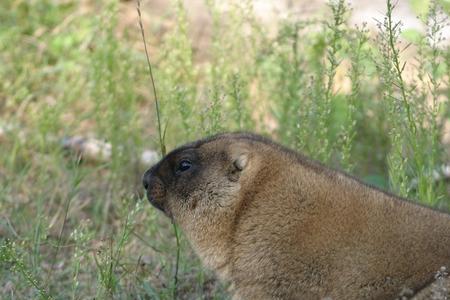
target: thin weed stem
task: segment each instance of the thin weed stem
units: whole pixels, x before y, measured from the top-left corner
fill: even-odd
[[[402,100],[407,113],[408,122],[411,130],[414,135],[417,131],[417,130],[411,111],[410,105],[407,99],[405,83],[403,77],[403,72],[406,65],[406,61],[401,67],[399,56],[400,56],[400,52],[395,46],[397,38],[396,38],[398,29],[399,31],[400,22],[394,23],[392,18],[392,14],[394,7],[395,9],[396,4],[392,4],[392,0],[387,0],[387,11],[386,15],[387,19],[387,28],[389,46],[392,52],[392,57],[393,63],[397,78],[397,84],[400,91]]]
[[[161,122],[161,118],[158,99],[156,89],[152,68],[146,43],[145,34],[142,21],[141,10],[140,6],[141,2],[140,0],[137,0],[138,23],[139,23],[141,33],[144,46],[145,53],[149,72],[151,80],[154,96],[155,105],[157,116],[158,128],[159,140],[161,151],[161,155],[165,157],[166,151],[166,149],[163,137]]]
[[[161,119],[158,100],[157,96],[155,83],[153,75],[152,68],[146,44],[145,35],[142,20],[140,5],[140,0],[137,0],[137,4],[138,20],[142,37],[149,72],[152,84],[154,95],[156,111],[157,115],[158,127],[159,139],[162,157],[166,155],[166,149],[164,141],[165,133],[165,129],[163,135],[161,124]],[[180,247],[179,234],[177,226],[172,220],[173,229],[176,239],[176,256],[175,269],[173,279],[173,299],[177,299],[178,275],[179,264],[180,258]]]
[[[177,299],[178,275],[179,266],[180,258],[180,251],[181,249],[180,244],[179,233],[177,225],[175,224],[173,220],[172,219],[172,224],[176,240],[176,256],[175,269],[173,279],[173,289],[172,293],[173,297],[174,300]]]

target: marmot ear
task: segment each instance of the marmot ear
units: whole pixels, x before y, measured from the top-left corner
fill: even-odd
[[[244,152],[244,153],[237,154],[237,155],[233,157],[233,165],[232,169],[229,174],[229,179],[234,182],[236,182],[239,180],[241,173],[248,165],[249,157],[248,152]]]
[[[234,160],[233,164],[236,169],[240,171],[244,170],[246,167],[248,163],[248,153],[242,153],[236,158]]]
[[[229,179],[232,181],[238,181],[242,171],[246,168],[248,167],[250,158],[250,152],[248,149],[247,145],[239,143],[236,143],[231,145],[230,154],[230,156],[232,164],[232,168],[230,171],[229,175]]]

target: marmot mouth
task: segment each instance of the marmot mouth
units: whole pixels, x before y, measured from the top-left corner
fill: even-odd
[[[162,182],[158,177],[154,175],[154,167],[145,172],[143,179],[143,185],[147,192],[147,198],[152,205],[164,213],[167,214],[165,210],[164,204],[165,200],[165,194],[166,192]]]
[[[147,197],[151,205],[158,209],[164,213],[166,213],[163,205],[162,202],[158,202],[155,197],[152,196],[150,192],[148,192],[147,195]]]

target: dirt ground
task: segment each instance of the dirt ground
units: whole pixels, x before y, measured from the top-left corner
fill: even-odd
[[[265,24],[269,27],[275,27],[277,22],[288,15],[295,15],[301,18],[308,18],[320,14],[327,9],[327,0],[252,0],[250,2],[254,9],[255,15]],[[361,24],[365,22],[372,27],[376,26],[377,20],[382,20],[384,14],[386,10],[386,0],[351,0],[348,1],[353,9],[351,22],[355,24]],[[211,19],[205,4],[205,0],[184,0],[184,4],[188,12],[188,16],[191,26],[191,30],[194,38],[200,37],[206,34],[211,24]],[[397,0],[394,12],[394,18],[402,22],[404,29],[416,29],[420,31],[424,31],[424,26],[414,13],[408,0]],[[172,1],[164,0],[149,0],[143,2],[146,12],[153,16],[161,16],[168,13]],[[450,28],[447,28],[444,36],[450,37]],[[128,5],[135,6],[134,1],[126,1]],[[226,10],[226,3],[230,3],[233,1],[223,1],[223,6]]]
[[[266,32],[275,34],[280,20],[289,16],[294,16],[300,19],[309,19],[322,16],[329,11],[327,4],[328,0],[248,0],[252,6],[256,17],[263,25]],[[203,60],[207,54],[205,52],[211,40],[212,19],[205,0],[183,0],[186,9],[191,39],[196,60]],[[153,51],[158,51],[160,39],[174,24],[173,0],[141,0],[144,26],[149,30],[149,43]],[[386,0],[349,0],[352,10],[350,22],[356,25],[367,23],[369,28],[376,30],[377,21],[382,21],[386,10]],[[410,0],[397,0],[394,12],[394,19],[403,22],[402,30],[413,29],[422,32],[426,31],[422,22],[417,18],[410,4]],[[138,34],[137,26],[136,1],[132,0],[121,1],[120,12],[119,31]],[[234,2],[240,2],[236,0],[229,0],[220,2],[224,11]],[[450,43],[450,26],[447,26],[443,35],[446,39],[445,43]],[[143,47],[140,42],[136,47]]]

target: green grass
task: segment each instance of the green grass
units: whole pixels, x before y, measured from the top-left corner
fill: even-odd
[[[5,0],[0,3],[0,125],[7,132],[0,137],[0,294],[3,299],[80,299],[91,298],[172,299],[175,289],[179,299],[229,299],[225,286],[219,283],[211,272],[203,268],[184,237],[180,237],[180,257],[176,287],[174,279],[177,243],[171,223],[147,203],[139,180],[146,167],[138,163],[143,149],[160,149],[160,139],[146,59],[135,13],[135,26],[123,27],[121,14],[130,3],[112,1],[81,4],[76,1],[42,1]],[[250,130],[269,136],[332,167],[345,170],[370,183],[434,207],[449,209],[450,201],[445,180],[435,178],[448,160],[444,135],[449,117],[449,47],[442,43],[440,35],[447,23],[436,1],[430,1],[431,7],[413,6],[420,10],[427,32],[405,32],[391,17],[393,1],[387,1],[385,19],[381,18],[377,32],[347,25],[351,12],[344,1],[332,1],[322,19],[298,20],[294,15],[280,21],[274,35],[253,15],[251,0],[232,5],[225,14],[216,1],[205,1],[211,20],[211,35],[204,49],[196,49],[183,1],[173,0],[171,10],[158,22],[166,22],[164,29],[150,17],[144,23],[161,111],[161,124],[167,150],[190,140],[226,130]],[[111,160],[99,163],[87,162],[61,148],[62,138],[75,135],[89,136],[111,143]],[[152,11],[145,5],[142,9],[144,16]]]

